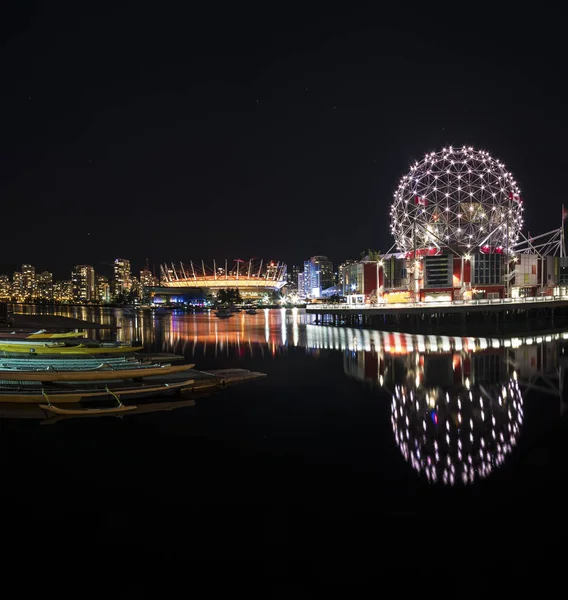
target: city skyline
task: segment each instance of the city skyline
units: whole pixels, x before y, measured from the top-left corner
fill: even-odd
[[[92,265],[73,265],[69,277],[62,279],[55,279],[51,271],[37,271],[34,264],[22,264],[20,269],[10,274],[0,273],[0,301],[7,302],[55,302],[89,304],[103,304],[118,300],[124,301],[131,297],[141,299],[148,288],[158,285],[159,281],[146,266],[139,272],[139,277],[132,273],[130,260],[118,257],[113,264],[113,277],[99,274]]]

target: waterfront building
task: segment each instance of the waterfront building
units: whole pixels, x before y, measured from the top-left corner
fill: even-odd
[[[44,302],[49,302],[53,300],[53,274],[48,271],[44,271],[36,276],[37,294],[37,299]]]
[[[12,279],[11,293],[13,301],[20,303],[25,301],[25,295],[23,277],[21,272],[14,272]]]
[[[142,294],[142,286],[140,281],[137,277],[133,276],[132,275],[131,281],[131,285],[129,294],[134,297],[136,298],[140,298]]]
[[[502,162],[490,156],[488,152],[463,146],[429,153],[420,161],[413,164],[396,189],[391,209],[391,230],[395,243],[389,252],[379,257],[373,274],[372,261],[363,261],[362,266],[343,268],[343,292],[352,295],[351,302],[374,301],[390,303],[493,299],[567,293],[568,263],[566,256],[563,227],[533,238],[522,233],[524,208],[518,184]],[[567,215],[563,208],[562,223]]]
[[[54,301],[60,303],[68,303],[72,301],[73,297],[73,285],[71,280],[66,280],[64,281],[56,281],[53,286],[53,291]]]
[[[96,275],[96,295],[97,301],[101,304],[106,304],[110,302],[110,286],[109,282],[108,277],[100,275]]]
[[[379,279],[379,261],[363,260],[358,262],[352,261],[343,264],[341,289],[343,296],[347,297],[349,302],[354,303],[364,303],[366,300],[376,302],[378,297]]]
[[[147,267],[140,271],[140,283],[143,289],[148,288],[154,287],[159,285],[159,281],[157,277],[154,276],[151,270]]]
[[[298,276],[300,272],[299,268],[297,265],[293,265],[292,268],[291,272],[288,273],[287,281],[291,289],[297,290],[298,288]]]
[[[346,278],[346,274],[347,268],[351,265],[356,265],[358,261],[349,259],[340,264],[338,268],[338,284],[341,288],[342,295],[347,296],[351,292],[350,283],[350,277]]]
[[[23,264],[21,272],[22,276],[21,283],[22,297],[27,301],[34,301],[36,294],[36,277],[35,266],[28,264]]]
[[[121,258],[117,258],[114,262],[114,287],[113,291],[115,296],[128,293],[130,291],[132,284],[131,266],[129,260]]]
[[[308,260],[304,261],[304,292],[307,297],[314,298],[318,298],[322,297],[322,291],[334,285],[334,278],[333,263],[325,256],[317,255],[312,257]]]
[[[306,298],[306,292],[305,285],[304,272],[300,272],[299,274],[298,272],[298,282],[297,293],[300,298]]]
[[[96,302],[96,281],[94,268],[89,265],[76,265],[71,275],[72,289],[72,297],[75,302]]]
[[[154,275],[147,265],[144,269],[140,271],[140,289],[139,296],[142,302],[146,303],[150,302],[151,298],[151,290],[158,287],[160,282],[158,278],[154,276]]]
[[[2,274],[0,277],[0,301],[10,301],[12,297],[12,291],[10,279],[8,275]]]

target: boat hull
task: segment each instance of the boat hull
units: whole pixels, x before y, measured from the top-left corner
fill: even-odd
[[[87,336],[86,332],[64,332],[60,333],[34,333],[27,336],[27,339],[33,340],[54,339],[74,339],[83,338]]]
[[[28,354],[55,355],[100,355],[107,354],[112,355],[143,351],[143,346],[90,347],[83,345],[57,345],[26,343],[0,343],[0,352]]]
[[[187,365],[165,366],[143,366],[114,369],[104,368],[77,370],[57,371],[53,370],[27,371],[18,369],[0,370],[0,380],[5,381],[36,381],[40,382],[77,381],[98,381],[134,379],[156,376],[168,375],[185,371],[194,367],[195,364]]]
[[[44,390],[44,394],[39,388],[27,390],[0,390],[0,403],[45,404],[56,404],[79,403],[83,401],[94,400],[104,398],[137,398],[167,393],[175,393],[191,387],[194,382],[193,378],[177,382],[145,384],[131,387],[93,388],[89,389],[53,390]]]
[[[94,415],[101,415],[121,413],[136,410],[138,406],[132,405],[127,406],[121,405],[116,407],[104,408],[90,408],[68,409],[62,408],[52,405],[40,404],[40,408],[45,411],[51,412],[58,415],[71,415],[75,416]]]

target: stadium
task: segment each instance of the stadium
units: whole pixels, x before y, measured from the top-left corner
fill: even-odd
[[[250,259],[246,261],[241,259],[234,259],[230,262],[226,259],[221,262],[213,261],[213,265],[206,265],[204,261],[174,264],[161,264],[160,269],[160,286],[152,289],[151,295],[154,303],[170,303],[197,302],[216,296],[221,290],[238,290],[243,301],[269,299],[281,290],[286,283],[286,264],[262,259]]]

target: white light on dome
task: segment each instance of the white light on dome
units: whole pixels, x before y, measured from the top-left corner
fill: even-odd
[[[394,201],[391,219],[400,224],[395,233],[397,247],[406,252],[412,250],[414,241],[412,236],[408,237],[404,233],[413,228],[415,221],[421,230],[427,230],[440,239],[446,240],[448,244],[465,245],[467,239],[474,245],[481,245],[488,232],[492,235],[492,245],[504,244],[505,228],[498,229],[498,224],[494,222],[494,216],[511,211],[512,218],[509,223],[509,239],[518,239],[522,221],[521,216],[523,208],[516,181],[501,162],[490,157],[489,153],[464,146],[459,149],[445,148],[441,151],[428,153],[422,161],[414,163],[409,174],[402,178]],[[479,211],[469,207],[468,217],[464,218],[460,205],[464,193],[469,202],[479,206]],[[498,210],[486,224],[492,223],[484,232],[479,226],[479,218],[485,219],[491,205],[491,210]],[[424,235],[425,248],[433,238]],[[438,218],[442,212],[446,213],[443,219]],[[406,185],[405,181],[412,181],[412,186]],[[444,182],[440,187],[440,176]],[[463,166],[467,158],[467,167]]]

